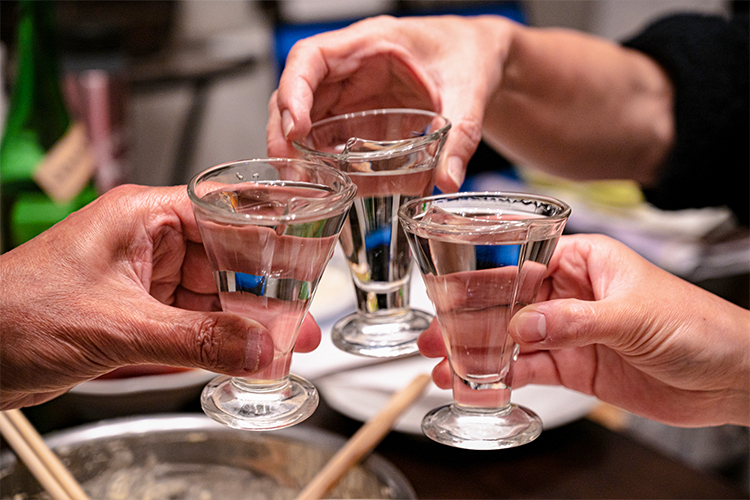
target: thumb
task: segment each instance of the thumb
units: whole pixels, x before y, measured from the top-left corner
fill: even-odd
[[[159,304],[148,311],[148,319],[138,327],[138,331],[130,350],[145,359],[134,360],[137,362],[201,368],[211,371],[236,376],[245,376],[268,366],[272,362],[274,355],[274,343],[267,329],[257,322],[234,314],[222,312],[201,312],[185,310]]]
[[[619,307],[606,301],[585,301],[573,299],[562,299],[543,302],[527,306],[514,315],[509,324],[509,333],[520,345],[538,349],[552,349],[584,346],[594,344],[604,344],[614,348],[623,345],[624,339],[631,336],[637,328],[632,319],[635,316],[622,314]]]

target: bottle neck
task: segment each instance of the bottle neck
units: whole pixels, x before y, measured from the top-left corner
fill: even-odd
[[[18,150],[18,144],[22,142],[39,150],[39,155],[44,155],[65,133],[72,122],[62,93],[54,23],[54,3],[48,0],[20,0],[19,5],[19,20],[17,38],[17,73],[10,99],[8,113],[0,150],[0,170],[5,181],[12,182],[30,176],[35,166],[30,163],[37,162],[30,150],[26,155],[29,165],[19,164],[16,158],[10,162],[6,156],[10,149]]]

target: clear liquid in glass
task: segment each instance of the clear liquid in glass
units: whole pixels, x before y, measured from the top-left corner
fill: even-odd
[[[398,221],[397,212],[404,203],[427,194],[432,188],[433,168],[413,170],[400,170],[371,175],[348,172],[358,191],[347,221],[342,231],[340,242],[348,263],[356,291],[359,312],[372,315],[402,315],[409,311],[409,284],[411,268],[411,256],[406,236]]]
[[[509,403],[512,383],[512,360],[517,354],[514,341],[507,333],[508,324],[515,311],[534,301],[557,240],[556,234],[544,239],[525,241],[526,229],[519,228],[516,233],[487,234],[435,237],[414,236],[418,251],[414,254],[426,285],[428,295],[435,307],[454,376],[454,399],[458,404],[479,408],[495,408]],[[472,214],[471,220],[483,219],[487,221],[529,219],[529,214]],[[461,220],[447,220],[446,224],[460,224]]]
[[[448,119],[430,111],[403,108],[399,109],[374,109],[325,118],[312,124],[309,134],[294,145],[307,158],[327,164],[347,174],[358,188],[357,196],[350,210],[349,219],[341,234],[342,249],[348,260],[356,295],[357,311],[336,322],[332,329],[332,342],[343,351],[370,357],[394,357],[417,353],[417,337],[431,322],[433,315],[410,307],[410,286],[411,256],[406,238],[397,216],[399,208],[408,201],[431,194],[434,183],[434,172],[450,126]]]
[[[218,222],[203,222],[202,235],[217,286],[223,310],[245,316],[262,324],[270,333],[274,343],[274,360],[270,366],[252,377],[256,384],[276,384],[288,375],[292,351],[300,325],[307,311],[325,267],[334,250],[337,231],[325,226],[342,224],[339,217],[335,218],[272,226],[251,225],[230,228]],[[217,191],[204,196],[202,200],[223,208],[229,207],[235,213],[254,215],[282,215],[289,211],[290,206],[325,196],[331,192],[325,188],[268,185],[267,187]]]
[[[353,187],[348,180],[349,192],[341,196],[332,189],[315,183],[291,181],[245,182],[239,166],[235,176],[238,184],[205,180],[199,187],[204,194],[194,209],[223,310],[241,315],[259,323],[267,329],[273,342],[274,352],[271,364],[247,377],[219,376],[207,384],[201,396],[202,407],[209,416],[231,427],[253,430],[270,430],[290,426],[307,418],[318,405],[318,394],[313,384],[289,373],[293,350],[299,330],[324,270],[331,257],[353,196]],[[219,186],[211,191],[213,181]]]

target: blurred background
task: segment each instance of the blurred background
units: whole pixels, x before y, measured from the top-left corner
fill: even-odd
[[[747,9],[747,3],[719,0],[521,0],[514,2],[398,0],[172,0],[120,1],[66,0],[56,3],[64,72],[74,78],[88,68],[101,69],[107,76],[109,100],[103,111],[118,151],[120,179],[146,185],[185,184],[194,173],[229,160],[265,156],[267,106],[289,48],[298,38],[346,25],[358,19],[379,14],[499,13],[534,26],[553,26],[573,28],[618,41],[633,35],[651,20],[671,12],[729,13],[734,9]],[[523,180],[570,202],[574,209],[569,225],[572,232],[604,232],[621,239],[658,265],[748,308],[750,255],[747,234],[738,234],[725,211],[716,209],[665,214],[645,205],[633,185],[577,185],[520,175],[500,157],[482,147],[472,162],[471,187],[505,187]],[[746,428],[676,429],[615,412],[601,421],[695,467],[721,472],[748,490],[748,434]],[[0,57],[3,79],[0,116],[4,116],[14,75],[16,1],[2,0],[0,14],[2,45]],[[497,177],[498,170],[510,175]]]

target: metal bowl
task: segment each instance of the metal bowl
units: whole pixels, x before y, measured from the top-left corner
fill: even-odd
[[[344,438],[303,425],[269,433],[257,433],[231,429],[217,424],[203,415],[178,415],[174,414],[111,420],[46,435],[45,440],[79,481],[93,500],[200,500],[293,499],[344,443]],[[399,471],[378,455],[371,455],[367,460],[350,470],[330,493],[330,498],[416,498],[412,487]],[[0,497],[4,499],[27,500],[48,498],[31,474],[10,452],[0,456]]]

